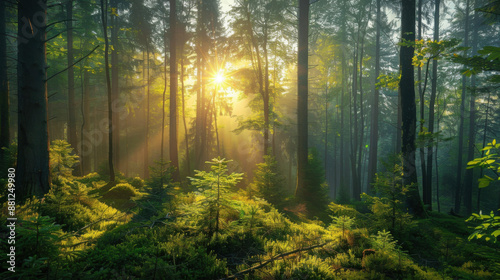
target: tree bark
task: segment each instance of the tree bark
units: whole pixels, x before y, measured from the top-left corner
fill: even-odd
[[[178,156],[177,133],[177,95],[178,83],[177,60],[176,52],[177,32],[176,28],[177,24],[176,9],[176,0],[170,0],[170,70],[170,117],[169,136],[170,148],[169,146],[170,154],[170,158],[171,164],[175,169],[173,173],[173,181],[180,181],[179,168]]]
[[[381,0],[377,0],[376,15],[376,34],[375,57],[375,79],[374,83],[372,104],[371,119],[371,128],[369,150],[368,176],[367,184],[368,182],[367,191],[372,194],[372,186],[375,182],[375,175],[377,170],[378,156],[377,158],[378,146],[378,137],[379,139],[378,130],[379,104],[379,90],[375,84],[377,83],[380,72],[380,28],[381,6]]]
[[[476,93],[476,75],[471,76],[471,94],[469,108],[470,115],[469,122],[468,143],[468,147],[467,162],[474,160],[475,138],[476,114],[476,107],[475,103]],[[467,169],[465,174],[464,185],[464,204],[466,211],[466,215],[470,215],[472,212],[472,199],[473,181],[473,177],[474,169]],[[473,27],[474,27],[473,33],[472,44],[472,53],[474,56],[477,52],[478,32],[479,18],[476,10],[474,13]]]
[[[297,124],[298,134],[297,157],[297,186],[295,194],[299,198],[304,196],[307,187],[305,181],[308,162],[308,37],[309,15],[309,0],[299,0],[299,12],[298,35],[298,83]]]
[[[35,195],[39,197],[48,192],[50,187],[49,168],[48,119],[47,111],[46,56],[46,30],[47,0],[28,0],[26,1],[18,1],[18,88],[18,155],[16,175],[17,195],[19,199],[25,199]]]
[[[434,138],[427,148],[427,173],[425,178],[426,182],[423,186],[423,202],[428,210],[432,210],[432,177],[433,157],[434,141],[438,141],[436,140]],[[437,71],[438,61],[433,59],[432,66],[431,93],[429,107],[428,127],[428,131],[432,136],[434,132],[434,109],[437,92]],[[434,34],[433,41],[439,41],[439,33],[440,11],[440,0],[435,0],[434,27]]]
[[[458,147],[457,176],[456,178],[455,201],[455,207],[454,211],[458,214],[461,208],[461,198],[463,185],[462,184],[463,157],[463,149],[464,127],[465,103],[467,83],[467,79],[466,75],[462,75],[462,90],[461,95],[460,116],[459,129],[458,142],[459,140]],[[468,47],[469,19],[469,11],[470,9],[469,0],[467,0],[466,5],[466,9],[464,35],[464,47]]]
[[[114,182],[115,180],[114,164],[113,159],[114,159],[113,140],[113,123],[112,100],[111,83],[109,69],[109,45],[107,31],[107,11],[108,9],[107,0],[101,0],[101,11],[102,21],[105,43],[105,55],[104,53],[105,60],[105,64],[106,86],[107,92],[108,126],[108,144],[109,142],[108,151],[108,162],[109,170],[110,182]]]
[[[73,1],[69,0],[66,4],[67,46],[67,62],[68,68],[67,72],[68,84],[68,123],[67,136],[68,142],[76,153],[77,149],[77,134],[76,119],[75,96],[75,90],[74,71],[73,64],[74,60],[73,43]],[[75,169],[73,174],[77,174],[81,173]]]
[[[111,43],[112,47],[111,54],[111,89],[113,116],[113,126],[114,130],[113,137],[114,159],[115,169],[120,170],[120,119],[121,104],[119,102],[119,66],[118,51],[119,47],[118,42],[118,17],[112,13],[111,18]],[[110,3],[112,9],[117,9],[118,0],[111,0]]]
[[[0,34],[2,34],[0,37],[0,158],[4,159],[4,151],[1,147],[8,147],[10,143],[10,128],[9,117],[10,112],[9,95],[9,83],[7,73],[7,44],[6,40],[7,36],[3,36],[6,32],[6,20],[5,1],[0,1]],[[5,172],[3,169],[1,172]]]
[[[407,46],[402,46],[400,52],[401,79],[399,85],[401,97],[402,123],[402,146],[401,148],[403,160],[403,184],[409,187],[406,199],[406,204],[410,212],[416,216],[421,217],[425,215],[418,190],[417,176],[415,162],[415,158],[416,110],[414,80],[414,69],[412,64],[412,60],[414,52],[414,48],[411,44]],[[415,41],[415,0],[402,0],[402,8],[401,29],[403,41],[410,43]]]

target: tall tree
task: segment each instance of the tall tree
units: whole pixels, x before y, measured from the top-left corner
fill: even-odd
[[[432,183],[433,151],[434,147],[433,147],[432,142],[427,148],[427,170],[426,174],[427,176],[423,179],[427,181],[423,185],[423,202],[427,209],[432,210]],[[431,93],[429,104],[428,131],[431,135],[434,131],[434,110],[437,93],[437,78],[438,60],[434,59],[432,63]],[[434,25],[434,30],[433,41],[439,41],[439,34],[440,12],[440,6],[441,0],[435,0]]]
[[[77,133],[76,120],[75,89],[75,83],[73,63],[74,59],[73,42],[73,1],[69,0],[66,4],[66,14],[67,36],[67,62],[68,68],[67,72],[68,84],[68,123],[67,136],[68,142],[75,151],[77,150]],[[74,173],[79,173],[76,169]]]
[[[113,126],[114,130],[113,137],[113,146],[114,150],[113,155],[113,161],[117,170],[120,170],[120,109],[121,104],[119,102],[119,65],[118,52],[119,48],[118,35],[119,28],[118,23],[118,0],[110,0],[111,16],[110,14],[111,23],[110,42],[112,46],[111,53],[111,98],[113,113]]]
[[[46,58],[46,30],[47,0],[28,0],[26,1],[18,1],[18,55],[17,59],[18,77],[18,153],[16,181],[18,198],[24,199],[34,195],[40,196],[48,192],[50,187],[49,168],[48,116],[47,111]]]
[[[401,46],[400,55],[401,79],[399,84],[399,88],[401,97],[402,123],[402,145],[401,149],[403,160],[403,183],[410,188],[406,198],[406,203],[411,213],[417,216],[424,216],[425,214],[420,198],[417,182],[417,176],[415,162],[415,154],[416,148],[415,144],[416,130],[416,109],[414,79],[414,69],[412,63],[414,52],[413,42],[415,41],[415,0],[402,0],[401,33],[403,46]]]
[[[376,7],[376,34],[375,57],[375,72],[374,79],[373,96],[371,110],[371,129],[369,149],[368,176],[368,183],[367,190],[370,191],[371,190],[371,186],[375,181],[375,174],[377,170],[377,164],[378,160],[377,156],[378,146],[378,140],[379,136],[378,129],[379,103],[379,90],[376,85],[380,71],[380,28],[381,6],[381,0],[377,0]]]
[[[0,1],[0,69],[0,158],[3,158],[4,151],[1,147],[7,147],[10,143],[10,132],[9,115],[10,111],[9,100],[9,86],[7,72],[7,49],[6,40],[7,36],[5,36],[6,32],[6,11],[5,9],[6,5],[5,1]]]
[[[305,180],[308,162],[308,40],[309,18],[309,0],[299,0],[298,39],[298,65],[297,69],[298,81],[297,117],[297,131],[298,135],[297,156],[297,181],[296,196],[299,198],[304,195],[306,191]]]
[[[173,175],[173,180],[177,182],[180,178],[179,171],[178,155],[177,134],[177,93],[178,81],[176,48],[177,40],[177,29],[176,4],[176,0],[170,0],[170,128],[169,126],[170,145],[169,149],[170,153],[170,160],[172,165],[175,169]]]
[[[470,113],[469,122],[468,143],[467,162],[474,160],[475,139],[476,113],[476,107],[475,103],[476,97],[476,82],[477,78],[475,74],[471,78],[471,90],[469,108],[469,115]],[[464,185],[464,205],[466,210],[466,214],[469,215],[472,213],[472,200],[473,178],[473,169],[467,169],[465,174]],[[479,26],[480,22],[477,9],[476,9],[474,13],[473,25],[472,50],[472,54],[477,55]]]
[[[463,149],[464,127],[465,102],[467,87],[467,78],[465,74],[462,77],[462,89],[461,93],[460,116],[459,126],[458,143],[458,152],[457,171],[455,195],[455,202],[454,209],[456,213],[460,213],[461,204],[461,200],[463,184],[462,180],[463,160]],[[468,0],[466,2],[465,18],[464,37],[464,47],[469,47],[469,19],[470,1]]]
[[[107,98],[108,120],[108,166],[109,170],[110,182],[114,182],[115,180],[114,164],[113,162],[114,158],[113,153],[114,153],[113,146],[113,121],[112,100],[111,81],[110,77],[109,64],[109,42],[107,32],[107,22],[108,0],[101,0],[101,17],[104,37],[105,43],[105,51],[104,55],[105,61],[105,72],[106,80]]]

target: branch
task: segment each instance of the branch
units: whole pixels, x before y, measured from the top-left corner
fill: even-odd
[[[61,20],[53,22],[47,25],[46,24],[46,28],[47,28],[53,25],[64,22],[69,21],[76,21],[74,22],[78,21],[74,19],[69,20],[71,19],[63,19],[65,20]]]
[[[305,251],[311,250],[317,248],[322,247],[329,243],[331,241],[303,248],[296,249],[292,251],[280,254],[277,255],[259,264],[244,270],[238,272],[226,278],[222,278],[221,280],[231,279],[235,279],[239,276],[246,274],[263,267],[272,262],[280,258],[284,258],[286,256],[300,252]]]
[[[44,81],[47,82],[54,77],[58,75],[72,67],[87,57],[91,54],[98,48],[101,46],[99,45],[98,45],[91,51],[86,55],[75,62],[71,65],[64,69],[51,76],[47,79]]]

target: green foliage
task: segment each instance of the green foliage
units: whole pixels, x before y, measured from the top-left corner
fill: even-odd
[[[474,213],[472,215],[469,219],[465,220],[468,222],[480,222],[480,224],[474,228],[474,232],[469,236],[469,240],[476,239],[480,239],[484,238],[485,241],[492,241],[495,243],[497,242],[500,235],[500,216],[496,216],[493,211],[488,215],[484,215],[481,213],[478,214]]]
[[[212,165],[209,172],[196,170],[194,178],[189,177],[194,187],[196,187],[203,197],[199,202],[204,212],[204,218],[202,219],[210,235],[219,231],[220,227],[220,218],[221,210],[227,210],[231,208],[228,198],[230,192],[230,188],[235,186],[242,178],[243,173],[234,173],[228,174],[227,164],[231,161],[219,157],[205,163]]]
[[[325,180],[324,167],[320,159],[316,149],[311,149],[308,155],[308,164],[306,170],[304,191],[298,199],[306,203],[308,213],[310,217],[317,216],[324,219],[328,216],[325,213],[329,202],[327,186]]]
[[[115,186],[108,191],[103,197],[107,198],[124,199],[129,199],[138,195],[137,191],[134,187],[127,183],[120,183]]]
[[[372,236],[373,248],[377,250],[380,250],[390,252],[394,251],[396,248],[396,242],[390,232],[389,232],[385,230],[381,231],[378,231],[377,235]]]
[[[276,207],[281,208],[283,207],[285,195],[284,186],[285,179],[280,173],[277,162],[273,156],[269,155],[264,155],[264,162],[257,164],[257,168],[255,172],[254,180],[254,184],[257,190],[258,195],[265,199]]]
[[[498,153],[500,145],[495,138],[492,142],[487,144],[482,151],[486,151],[484,157],[474,159],[468,163],[467,169],[476,168],[481,168],[489,170],[496,176],[496,179],[486,175],[478,179],[479,183],[479,188],[483,188],[489,186],[491,182],[500,180],[500,157]],[[484,236],[484,240],[488,241],[492,241],[496,243],[500,234],[500,217],[495,215],[493,211],[491,211],[490,215],[482,215],[482,213],[476,214],[474,213],[467,221],[481,222],[482,223],[475,227],[475,231],[469,236],[469,240],[476,239],[482,239]]]
[[[410,187],[402,185],[402,181],[403,167],[399,156],[395,163],[384,163],[387,169],[387,171],[376,174],[376,180],[374,185],[375,189],[382,197],[373,197],[366,194],[362,194],[362,198],[370,207],[375,221],[374,226],[378,229],[389,229],[401,235],[403,231],[408,230],[412,222],[411,215],[407,213],[404,207],[404,198]]]
[[[55,140],[51,142],[49,154],[50,156],[50,168],[51,176],[54,178],[61,176],[67,177],[72,175],[73,167],[78,161],[78,157],[79,156],[72,154],[73,150],[70,144],[64,140]]]
[[[161,161],[162,160],[155,162],[155,165],[149,167],[150,169],[150,178],[147,182],[147,186],[149,189],[152,195],[161,198],[166,196],[166,188],[172,181],[172,175],[174,170],[174,166],[169,166],[171,162]]]
[[[348,230],[352,229],[354,224],[355,224],[355,219],[344,215],[336,217],[334,216],[329,216],[332,218],[332,222],[331,227],[336,228],[338,228],[342,230],[342,237],[345,238],[345,234],[346,230]]]

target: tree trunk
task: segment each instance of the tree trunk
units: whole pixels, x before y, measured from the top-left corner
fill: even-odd
[[[90,92],[89,72],[84,70],[83,79],[83,87],[84,85],[82,100],[82,108],[83,106],[82,115],[83,120],[81,128],[81,136],[80,151],[82,171],[82,175],[89,173],[91,169],[91,158],[92,144],[90,143],[90,139],[85,139],[85,132],[90,132],[90,103],[89,99]]]
[[[420,109],[419,132],[423,133],[424,129],[425,119],[425,109],[424,102],[425,98],[424,91],[422,88],[422,67],[418,66],[418,71],[417,78],[419,82],[418,83]],[[425,193],[427,189],[427,175],[425,155],[425,148],[422,144],[419,149],[420,155],[420,164],[422,179],[422,187]],[[418,0],[418,40],[422,40],[422,4],[423,0]],[[424,195],[423,199],[424,201],[424,205],[426,205],[426,198],[429,198]]]
[[[146,104],[145,113],[146,123],[145,130],[144,157],[143,170],[144,168],[144,179],[149,179],[149,131],[150,97],[150,76],[149,72],[150,68],[149,61],[150,60],[149,55],[149,42],[146,42],[146,56],[145,60],[146,70],[145,72],[146,76]]]
[[[412,60],[414,52],[414,46],[402,46],[400,52],[401,80],[399,84],[401,95],[402,125],[402,143],[403,171],[403,182],[409,189],[406,199],[406,204],[410,212],[416,216],[421,217],[425,215],[418,190],[417,176],[415,162],[415,158],[416,110],[414,80],[414,69],[412,64]],[[405,42],[415,42],[415,0],[402,0],[402,11],[401,26],[402,38]]]
[[[170,70],[170,125],[169,129],[170,149],[170,158],[171,164],[175,169],[173,173],[173,181],[180,181],[179,169],[178,156],[177,133],[177,92],[178,84],[177,61],[176,50],[177,34],[176,25],[177,27],[176,8],[176,0],[170,0]]]
[[[103,27],[105,43],[105,55],[104,53],[105,61],[105,70],[107,90],[107,94],[108,100],[107,99],[108,119],[108,130],[109,136],[108,140],[109,144],[108,149],[108,158],[109,170],[110,182],[115,182],[115,176],[113,158],[114,160],[113,139],[113,123],[112,100],[111,83],[109,69],[109,45],[107,31],[107,11],[108,9],[107,0],[101,0],[102,23]]]
[[[432,184],[433,148],[435,139],[433,139],[427,148],[427,170],[425,179],[426,181],[423,186],[423,202],[428,210],[432,210]],[[437,92],[437,71],[438,61],[433,59],[432,67],[431,92],[429,107],[428,127],[428,131],[432,136],[434,132],[434,109]],[[434,36],[432,40],[439,41],[440,4],[440,0],[435,0],[434,27]]]
[[[49,169],[48,117],[47,112],[46,55],[45,30],[46,26],[47,0],[28,0],[26,1],[18,1],[18,87],[18,155],[16,175],[17,194],[19,199],[25,199],[35,195],[40,197],[49,191],[50,186]]]
[[[68,68],[67,72],[68,84],[68,123],[67,136],[68,142],[76,153],[77,149],[77,135],[76,118],[75,97],[75,89],[74,72],[73,63],[74,59],[73,48],[73,20],[72,22],[73,14],[73,1],[69,0],[66,4],[67,46],[67,62]],[[73,174],[77,174],[81,173],[75,169]]]
[[[462,184],[463,157],[463,149],[464,127],[465,103],[467,83],[467,79],[466,75],[462,75],[462,91],[461,95],[460,116],[458,142],[458,151],[457,174],[456,180],[455,203],[455,207],[454,211],[458,214],[460,211],[461,206]],[[467,0],[466,5],[466,9],[464,35],[464,47],[468,47],[469,20],[469,11],[470,9],[469,0]]]
[[[467,162],[472,161],[474,158],[475,141],[476,111],[475,99],[476,97],[476,75],[473,75],[471,79],[471,93],[469,109],[470,113],[469,124],[468,143],[468,147]],[[474,169],[467,169],[466,171],[464,183],[464,205],[466,209],[466,216],[470,215],[472,212],[472,199],[473,181],[473,177]],[[475,10],[473,23],[474,31],[473,29],[472,48],[472,53],[474,56],[477,52],[478,32],[479,18]]]
[[[7,73],[7,49],[6,40],[7,36],[5,36],[6,32],[6,20],[5,1],[0,1],[0,34],[3,34],[0,37],[0,158],[4,159],[4,151],[1,147],[8,147],[10,143],[10,130],[9,115],[10,111],[9,100],[9,85]],[[5,170],[0,171],[5,173]]]
[[[298,87],[297,120],[298,143],[297,148],[297,186],[295,194],[297,198],[304,197],[307,188],[305,180],[306,176],[308,161],[308,37],[309,15],[309,0],[299,0],[299,13],[298,36]]]
[[[369,154],[367,188],[367,192],[372,193],[373,191],[372,185],[375,183],[375,175],[377,170],[378,156],[377,158],[378,146],[378,128],[379,106],[379,90],[376,85],[380,71],[380,28],[381,6],[381,0],[377,0],[376,23],[376,34],[375,57],[375,79],[374,83],[372,104],[371,119],[371,130],[370,135]]]
[[[113,155],[114,157],[113,161],[117,170],[120,170],[120,119],[121,105],[119,102],[119,77],[118,40],[118,17],[112,13],[111,18],[111,44],[113,47],[111,51],[111,89],[113,117],[113,145],[114,151]],[[113,8],[117,9],[118,0],[111,0],[110,3],[112,10]]]

